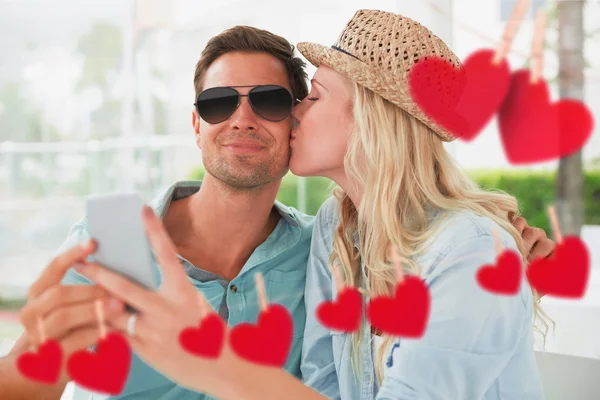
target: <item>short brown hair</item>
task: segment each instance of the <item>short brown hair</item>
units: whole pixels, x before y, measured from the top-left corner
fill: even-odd
[[[267,31],[248,26],[235,26],[210,39],[203,51],[197,64],[194,76],[194,83],[196,98],[202,90],[204,75],[212,63],[219,57],[230,52],[266,53],[272,55],[282,61],[286,68],[292,93],[296,99],[302,100],[308,95],[307,74],[305,70],[306,63],[294,55],[295,47],[284,38]]]

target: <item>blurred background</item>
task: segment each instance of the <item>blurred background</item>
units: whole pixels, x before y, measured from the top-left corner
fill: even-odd
[[[397,12],[421,22],[446,41],[462,60],[479,48],[496,48],[516,0],[338,0],[297,2],[277,0],[225,0],[206,2],[187,0],[0,0],[0,356],[6,353],[21,331],[16,312],[22,305],[26,291],[66,237],[69,229],[83,214],[86,194],[135,189],[147,200],[174,181],[203,176],[200,150],[196,147],[190,119],[194,101],[193,72],[200,53],[209,38],[234,25],[253,25],[286,37],[290,42],[311,41],[330,45],[359,7]],[[515,194],[530,225],[541,227],[552,235],[546,211],[547,204],[557,204],[563,232],[583,236],[592,254],[592,274],[585,298],[577,301],[543,298],[544,309],[557,324],[555,331],[547,336],[546,350],[554,353],[600,359],[600,131],[597,125],[590,141],[581,152],[562,160],[519,169],[510,165],[503,154],[495,119],[474,142],[448,144],[448,150],[481,185]],[[528,67],[535,10],[542,9],[548,13],[544,74],[552,88],[553,98],[570,97],[585,101],[597,120],[600,113],[600,1],[554,1],[532,0],[530,10],[517,35],[508,58],[513,69]],[[290,174],[284,180],[278,199],[312,215],[330,193],[329,181],[318,178],[300,179]]]

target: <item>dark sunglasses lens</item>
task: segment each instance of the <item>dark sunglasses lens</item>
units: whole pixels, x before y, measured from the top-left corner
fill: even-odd
[[[231,88],[221,87],[217,88],[211,88],[204,91],[198,97],[196,105],[198,113],[202,119],[211,124],[216,124],[227,120],[237,108],[239,97],[238,92]]]
[[[257,87],[251,90],[249,94],[249,98],[254,111],[265,119],[275,122],[281,121],[288,117],[291,113],[293,102],[292,94],[284,87],[272,85],[266,85]]]

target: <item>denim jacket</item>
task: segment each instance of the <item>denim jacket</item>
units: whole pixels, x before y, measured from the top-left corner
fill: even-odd
[[[427,329],[421,339],[396,339],[385,364],[382,385],[378,384],[374,369],[371,341],[371,327],[363,311],[364,336],[360,346],[362,372],[356,376],[351,361],[351,335],[333,331],[320,324],[315,315],[316,308],[322,301],[336,299],[336,287],[328,267],[328,259],[332,251],[333,233],[339,222],[337,201],[331,197],[321,208],[316,217],[307,272],[305,299],[307,317],[304,336],[301,371],[306,384],[331,399],[355,400],[414,399],[459,400],[513,400],[544,399],[533,347],[533,295],[523,273],[519,294],[511,296],[496,295],[483,290],[476,281],[477,270],[483,265],[496,263],[496,252],[492,232],[496,226],[504,248],[518,251],[514,238],[490,219],[466,211],[443,214],[443,228],[431,246],[415,260],[421,268],[421,277],[428,287],[431,297],[431,306]]]

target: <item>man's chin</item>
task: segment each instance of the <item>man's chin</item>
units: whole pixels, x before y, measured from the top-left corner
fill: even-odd
[[[280,174],[276,174],[263,166],[253,166],[254,168],[247,167],[243,168],[228,169],[227,171],[221,171],[215,174],[215,177],[232,188],[241,189],[252,189],[270,184],[284,176],[286,171]]]

